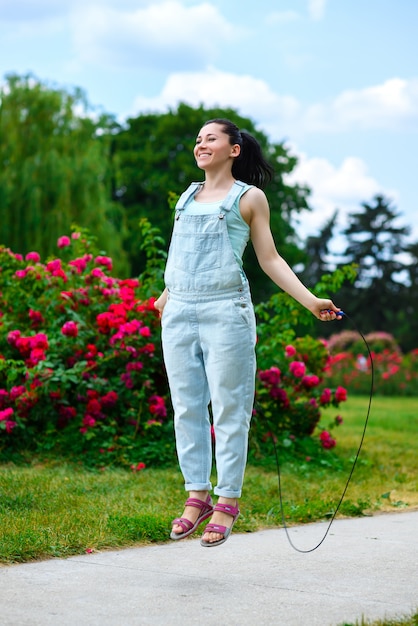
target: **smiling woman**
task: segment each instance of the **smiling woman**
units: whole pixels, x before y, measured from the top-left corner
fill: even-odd
[[[265,159],[257,141],[228,120],[216,118],[208,121],[198,132],[194,153],[197,165],[206,174],[204,183],[193,183],[181,196],[176,207],[176,218],[165,273],[166,290],[154,304],[161,316],[164,359],[173,403],[177,451],[186,489],[190,493],[183,515],[173,521],[171,538],[177,540],[188,536],[213,513],[211,521],[206,527],[201,543],[205,547],[218,546],[226,541],[239,514],[238,501],[241,494],[247,455],[248,435],[254,400],[256,363],[255,358],[256,331],[254,313],[248,281],[242,266],[242,254],[250,236],[261,268],[272,280],[321,320],[339,319],[339,310],[331,300],[317,298],[302,284],[276,249],[270,228],[268,202],[261,188],[272,178],[272,169]],[[215,441],[217,484],[213,492],[220,497],[216,506],[212,506],[211,492],[212,435]],[[211,407],[213,427],[210,422],[209,403]]]

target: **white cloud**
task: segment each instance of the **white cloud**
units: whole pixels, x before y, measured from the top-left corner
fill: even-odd
[[[398,199],[398,193],[394,190],[385,189],[368,171],[368,167],[364,161],[355,157],[346,157],[338,167],[334,165],[325,158],[310,158],[305,154],[301,154],[297,165],[293,172],[287,176],[287,181],[291,184],[297,183],[307,185],[312,191],[309,202],[313,210],[309,213],[304,213],[302,222],[297,226],[297,233],[303,238],[309,235],[317,234],[338,208],[338,217],[337,230],[343,229],[346,225],[347,214],[359,210],[361,203],[371,201],[376,194],[382,194],[396,203]]]
[[[323,19],[325,11],[326,3],[327,0],[308,0],[308,11],[311,18],[316,21]]]
[[[135,113],[152,110],[157,111],[165,110],[169,107],[173,107],[181,101],[197,107],[201,104],[209,106],[231,107],[237,109],[241,114],[254,119],[255,117],[263,121],[264,129],[278,117],[284,119],[295,116],[299,106],[296,100],[289,96],[281,96],[273,92],[266,82],[248,75],[237,75],[210,68],[206,71],[177,73],[170,75],[160,95],[154,98],[138,97],[135,102]]]
[[[181,101],[186,102],[193,106],[201,105],[237,108],[243,115],[259,120],[261,126],[275,141],[287,136],[298,142],[308,135],[315,133],[328,133],[353,132],[373,130],[394,131],[405,130],[412,131],[418,129],[418,79],[409,79],[391,78],[383,83],[360,90],[345,90],[329,102],[304,105],[292,96],[275,92],[267,82],[249,75],[240,75],[222,71],[212,67],[203,71],[191,72],[177,72],[169,75],[160,94],[154,97],[138,96],[135,101],[133,113],[150,110],[159,111],[175,106]]]
[[[413,78],[409,80],[394,77],[379,85],[372,86],[359,90],[348,90],[344,91],[328,104],[315,104],[308,107],[304,115],[303,127],[306,132],[337,132],[353,130],[370,130],[375,129],[394,130],[411,129],[411,123],[416,130],[418,126],[418,78]]]
[[[88,63],[137,66],[138,67],[160,68],[166,72],[177,67],[196,68],[211,62],[220,55],[221,43],[240,37],[238,28],[228,22],[214,6],[206,2],[186,8],[179,0],[166,0],[130,11],[94,5],[79,8],[73,16],[74,43],[79,58]]]

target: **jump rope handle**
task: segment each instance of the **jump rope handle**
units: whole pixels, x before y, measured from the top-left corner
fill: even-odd
[[[330,309],[323,309],[324,312],[332,313],[333,311],[336,315],[336,316],[340,315],[341,316],[345,316],[347,317],[346,313],[344,311],[340,310],[337,312],[334,311]]]

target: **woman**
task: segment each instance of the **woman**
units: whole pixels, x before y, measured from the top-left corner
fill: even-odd
[[[199,132],[194,150],[197,166],[205,172],[205,182],[192,184],[179,200],[165,274],[166,289],[154,304],[162,317],[162,345],[173,405],[177,452],[188,496],[182,517],[173,520],[171,538],[177,540],[191,535],[203,521],[212,517],[203,534],[201,545],[205,547],[218,546],[226,541],[239,514],[238,501],[241,494],[247,454],[248,434],[253,406],[256,368],[255,353],[256,327],[249,286],[242,268],[242,255],[250,236],[261,268],[280,287],[320,319],[326,321],[340,318],[338,309],[331,300],[317,298],[301,282],[276,250],[269,224],[269,206],[262,188],[272,177],[272,169],[265,160],[257,141],[228,120],[214,119],[206,123]],[[217,480],[214,492],[219,502],[213,507],[210,495],[212,450],[209,404],[212,414]]]

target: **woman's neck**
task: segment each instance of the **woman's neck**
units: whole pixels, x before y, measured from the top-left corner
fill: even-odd
[[[216,202],[221,200],[227,195],[235,180],[232,176],[218,176],[206,175],[205,182],[201,189],[196,195],[195,197],[198,202]]]
[[[231,173],[220,172],[216,173],[212,172],[206,172],[205,177],[204,189],[208,193],[224,191],[228,191],[233,184],[235,180]]]

